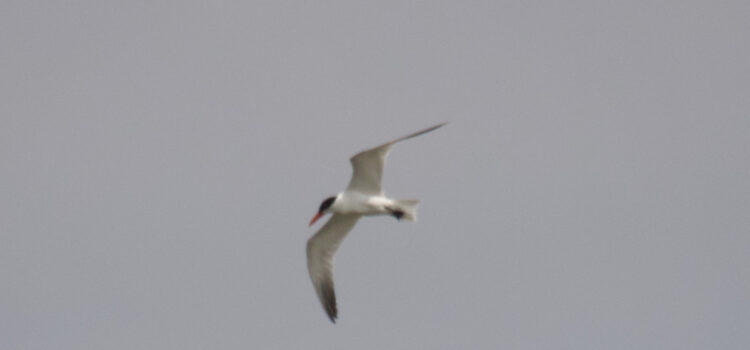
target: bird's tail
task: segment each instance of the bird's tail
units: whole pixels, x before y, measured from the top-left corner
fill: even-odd
[[[403,219],[410,221],[417,221],[417,207],[420,201],[416,199],[401,199],[394,201],[399,210],[403,213]]]

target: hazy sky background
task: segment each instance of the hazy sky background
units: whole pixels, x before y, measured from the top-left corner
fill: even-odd
[[[0,349],[748,349],[750,343],[750,1],[460,1],[452,2],[106,1],[2,1],[0,15]],[[442,121],[452,121],[447,127],[396,146],[389,157],[384,184],[389,196],[421,199],[419,223],[400,223],[385,217],[362,220],[339,250],[335,272],[341,318],[335,326],[329,322],[315,296],[306,268],[305,242],[315,230],[306,226],[322,199],[345,188],[350,176],[349,155]]]

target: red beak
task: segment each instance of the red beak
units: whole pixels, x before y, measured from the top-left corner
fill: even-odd
[[[312,226],[318,219],[324,215],[324,213],[322,212],[318,212],[311,220],[309,224],[309,226]]]

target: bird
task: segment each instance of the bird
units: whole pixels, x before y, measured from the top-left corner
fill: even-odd
[[[307,264],[310,277],[319,300],[331,322],[335,324],[338,314],[333,277],[333,268],[334,256],[343,240],[362,216],[390,215],[399,220],[416,221],[418,199],[393,199],[386,197],[382,188],[383,169],[390,149],[394,144],[436,130],[448,123],[441,123],[360,152],[350,158],[353,171],[351,179],[346,189],[334,196],[330,196],[321,202],[315,215],[309,222],[309,226],[313,226],[320,218],[327,214],[332,214],[331,218],[307,241]]]

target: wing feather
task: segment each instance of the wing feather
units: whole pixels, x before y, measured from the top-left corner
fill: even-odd
[[[381,145],[358,153],[350,158],[353,171],[352,177],[346,191],[352,190],[367,194],[378,195],[382,195],[382,176],[386,158],[389,150],[392,145],[398,142],[427,133],[443,126],[448,123],[442,123],[423,130],[404,136]]]
[[[337,315],[337,308],[334,288],[333,275],[333,266],[334,256],[341,243],[348,233],[355,225],[361,215],[351,214],[334,214],[319,231],[308,240],[307,245],[307,259],[309,274],[319,299],[330,320],[335,323]]]

